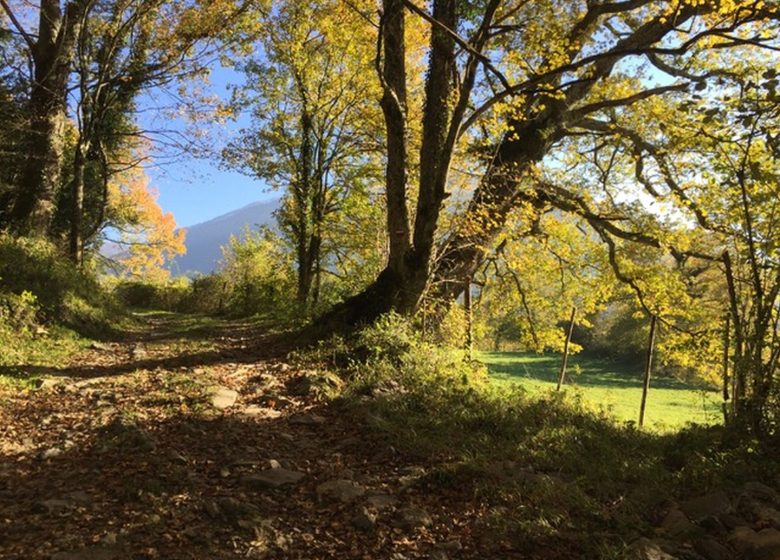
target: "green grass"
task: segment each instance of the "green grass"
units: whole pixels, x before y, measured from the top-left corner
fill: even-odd
[[[638,421],[642,389],[643,363],[616,362],[580,356],[570,356],[565,390],[578,392],[583,402],[599,410],[607,411],[621,421]],[[645,427],[660,431],[673,431],[689,423],[712,424],[721,422],[719,393],[711,388],[693,386],[669,377],[652,377],[645,415]],[[539,354],[508,352],[482,352],[476,357],[488,367],[491,377],[498,383],[518,383],[532,395],[556,390],[561,357],[557,354]]]

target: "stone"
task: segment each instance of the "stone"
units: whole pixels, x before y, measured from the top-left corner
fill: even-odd
[[[288,398],[274,393],[270,393],[261,396],[254,400],[266,408],[270,408],[278,411],[295,405],[294,401]]]
[[[250,528],[257,524],[260,519],[260,510],[252,504],[240,501],[232,497],[219,497],[204,503],[204,508],[210,517],[224,520],[234,526],[244,528]]]
[[[136,361],[145,360],[149,358],[149,354],[146,350],[139,346],[134,346],[131,351],[131,358]]]
[[[73,504],[69,501],[64,499],[58,499],[54,498],[40,501],[35,504],[34,509],[35,513],[43,513],[51,515],[61,513],[72,507]]]
[[[366,505],[380,512],[394,507],[398,501],[394,496],[386,494],[378,494],[369,496],[366,500]]]
[[[437,544],[435,548],[441,550],[448,552],[456,552],[462,550],[462,545],[460,540],[455,539],[453,540],[447,541]]]
[[[312,371],[292,378],[286,383],[286,387],[289,394],[295,396],[304,397],[312,395],[318,395],[331,389],[336,389],[343,386],[343,381],[335,374],[328,372],[320,372]]]
[[[723,514],[717,517],[726,529],[732,530],[738,527],[744,527],[749,526],[749,523],[743,518],[733,514]]]
[[[353,481],[345,479],[336,479],[317,485],[316,492],[319,499],[327,499],[340,501],[344,503],[350,503],[365,494],[365,489],[361,486]]]
[[[37,389],[42,390],[49,390],[57,388],[63,384],[62,380],[58,379],[50,378],[45,378],[36,380],[35,385]]]
[[[272,469],[277,469],[282,468],[282,464],[278,461],[275,459],[271,459],[269,460],[268,461],[268,466]]]
[[[756,524],[762,527],[773,527],[780,530],[780,511],[767,506],[759,505],[754,511]]]
[[[777,503],[780,502],[780,495],[775,489],[757,481],[746,482],[743,488],[744,492],[750,496],[764,501]]]
[[[312,413],[305,413],[294,416],[290,419],[290,423],[300,425],[310,425],[308,426],[320,425],[326,422],[326,418],[322,416]]]
[[[780,560],[780,530],[772,528],[767,528],[757,532],[747,527],[739,527],[730,534],[729,541],[742,553],[745,559],[750,560]]]
[[[49,448],[44,450],[40,453],[40,458],[44,460],[55,458],[63,453],[63,449],[58,447]]]
[[[51,560],[114,560],[124,558],[125,553],[123,549],[115,545],[101,545],[88,547],[78,550],[57,552],[51,556]]]
[[[708,517],[716,517],[722,514],[733,512],[731,502],[725,492],[720,491],[704,495],[682,503],[679,508],[692,522],[697,523]]]
[[[395,525],[403,529],[413,529],[423,527],[428,527],[432,525],[433,521],[429,514],[423,509],[419,507],[413,506],[400,509],[397,513]]]
[[[640,538],[631,545],[631,554],[630,558],[633,560],[676,560],[675,557],[665,552],[658,543],[646,538]]]
[[[296,484],[306,475],[303,473],[282,468],[272,468],[248,475],[243,479],[244,483],[252,487],[263,489],[273,489]]]
[[[257,405],[249,405],[242,410],[242,414],[247,416],[269,418],[277,418],[281,416],[281,411],[271,408],[261,406]]]
[[[186,465],[188,462],[187,458],[181,453],[175,449],[169,448],[166,453],[166,455],[171,462],[181,465]]]
[[[352,524],[357,528],[364,531],[373,531],[376,526],[377,515],[365,507],[360,507],[352,519]]]
[[[691,522],[683,512],[676,508],[669,511],[661,523],[661,529],[672,538],[674,538],[692,533],[696,530],[696,526]]]
[[[88,348],[93,350],[106,351],[110,351],[111,347],[108,345],[103,343],[97,342],[92,342],[89,346]]]
[[[234,405],[239,394],[235,391],[224,387],[220,387],[215,389],[212,395],[211,403],[213,407],[221,410],[226,409]]]
[[[714,539],[710,538],[706,538],[698,541],[694,544],[694,550],[707,560],[732,560],[734,557],[734,553],[731,549]]]

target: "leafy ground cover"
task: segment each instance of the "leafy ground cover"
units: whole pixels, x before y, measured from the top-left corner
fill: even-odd
[[[565,390],[578,396],[587,406],[613,415],[618,421],[638,421],[642,389],[643,363],[631,363],[576,355],[570,357]],[[722,422],[720,393],[710,387],[692,385],[670,377],[652,376],[645,417],[645,426],[658,431],[674,431],[689,423],[710,425]],[[496,382],[518,384],[532,394],[541,395],[556,390],[561,360],[560,355],[511,352],[482,352],[476,357],[487,366],[491,376]]]
[[[641,547],[692,553],[668,558],[694,558],[693,549],[705,537],[733,556],[750,545],[704,528],[679,535],[663,524],[692,498],[725,489],[730,510],[745,525],[742,537],[757,539],[780,507],[773,489],[752,485],[775,501],[758,509],[742,512],[741,487],[752,480],[780,488],[776,465],[761,458],[750,441],[726,445],[719,426],[664,435],[638,430],[581,407],[570,395],[529,395],[514,384],[491,384],[482,368],[445,349],[436,349],[393,327],[363,338],[364,356],[334,340],[310,353],[289,354],[290,335],[269,332],[251,322],[148,312],[136,315],[133,327],[114,339],[80,345],[57,363],[16,363],[0,368],[0,375],[35,381],[0,386],[0,559],[117,560],[264,558],[316,559],[345,558],[386,560],[644,558]],[[336,376],[323,365],[342,351],[353,358]]]

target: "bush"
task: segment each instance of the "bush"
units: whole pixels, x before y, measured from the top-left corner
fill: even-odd
[[[118,311],[111,306],[111,300],[102,288],[93,271],[79,269],[60,253],[54,244],[40,239],[14,238],[8,235],[0,235],[0,304],[4,309],[0,314],[7,325],[19,322],[59,323],[82,332],[100,332],[110,327],[109,317]]]
[[[184,303],[190,295],[190,287],[186,279],[179,279],[163,283],[157,283],[146,281],[126,280],[118,283],[114,290],[115,297],[124,305],[137,308],[171,311],[176,311],[182,308]]]
[[[38,321],[38,316],[40,309],[36,296],[32,292],[24,291],[20,294],[8,293],[0,293],[0,323],[5,325],[14,331],[28,332],[34,329]]]

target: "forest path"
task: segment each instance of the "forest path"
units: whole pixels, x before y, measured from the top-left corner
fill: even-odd
[[[138,328],[113,341],[93,344],[59,368],[27,367],[27,373],[43,375],[36,391],[0,390],[0,558],[73,560],[150,559],[291,558],[437,559],[486,557],[474,534],[482,505],[456,489],[432,491],[423,481],[428,465],[403,455],[356,423],[338,402],[320,398],[336,380],[319,372],[299,370],[284,361],[285,335],[270,335],[248,322],[230,322],[195,316],[154,313],[142,315]]]

